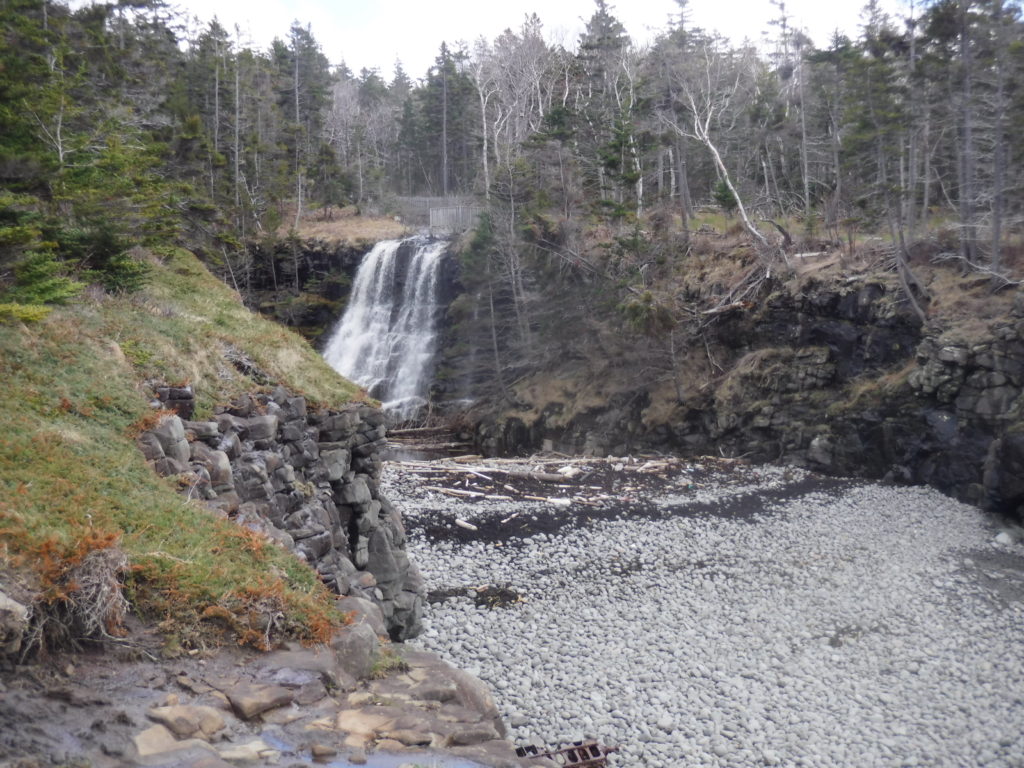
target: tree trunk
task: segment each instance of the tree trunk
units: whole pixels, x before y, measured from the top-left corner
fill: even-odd
[[[911,124],[909,134],[909,140],[907,164],[907,183],[903,193],[904,217],[908,236],[912,242],[915,238],[917,223],[917,199],[919,154],[918,129],[920,122],[918,88],[913,85],[914,76],[917,68],[917,59],[915,26],[911,23],[910,46],[910,75],[912,84],[909,90]]]
[[[481,125],[482,147],[481,152],[482,164],[482,168],[484,176],[484,195],[486,200],[490,200],[490,190],[489,149],[488,143],[489,133],[487,117],[487,105],[488,99],[484,96],[483,86],[478,77],[477,82],[477,87],[480,104],[481,116]]]
[[[449,193],[448,165],[449,161],[448,154],[448,104],[447,81],[447,67],[446,62],[442,62],[442,124],[441,147],[441,187],[443,196],[447,197]]]
[[[220,142],[220,68],[221,64],[220,57],[219,44],[216,52],[216,56],[214,74],[214,114],[213,137],[213,149],[215,153],[219,152]]]
[[[240,78],[241,58],[236,56],[234,79],[234,109],[233,142],[233,173],[234,203],[236,210],[236,214],[243,240],[245,235],[245,217],[241,211],[240,168],[240,154],[241,150],[240,133],[240,105],[241,101],[240,88]]]
[[[1002,0],[995,0],[993,14],[997,50],[995,67],[996,85],[994,97],[996,110],[994,130],[991,229],[990,264],[993,271],[999,273],[1002,267],[1001,248],[1001,236],[1005,205],[1006,147],[1006,113],[1007,109],[1005,88],[1006,74],[1006,47]]]
[[[301,127],[300,102],[299,55],[297,46],[294,51],[294,120],[296,129],[295,144],[296,201],[296,210],[294,227],[297,231],[301,220],[303,203],[303,183],[301,167]]]
[[[923,176],[920,224],[923,228],[927,228],[931,196],[931,178],[932,174],[931,161],[932,153],[930,145],[931,109],[926,106],[923,121],[923,130],[922,141],[924,149],[923,166],[922,172]]]
[[[703,130],[698,138],[706,147],[712,156],[714,163],[727,187],[737,203],[737,209],[744,227],[759,245],[766,251],[772,248],[765,237],[755,226],[747,214],[745,207],[717,148],[711,140],[706,130]]]
[[[693,206],[688,181],[688,170],[687,157],[681,139],[677,145],[675,154],[676,162],[674,171],[679,200],[679,205],[684,229],[688,228],[689,221],[693,214]]]
[[[804,83],[804,58],[802,52],[802,48],[798,48],[799,62],[798,76],[799,80],[800,112],[801,141],[800,145],[804,206],[805,227],[810,231],[811,223],[811,212],[810,179],[807,139],[805,92]]]
[[[971,42],[968,15],[971,0],[959,0],[959,34],[961,75],[960,112],[961,140],[959,170],[960,184],[958,205],[961,229],[961,256],[969,263],[974,263],[976,255],[976,224],[974,220],[975,185],[974,180],[975,166],[972,113],[973,91],[973,71],[971,59]]]

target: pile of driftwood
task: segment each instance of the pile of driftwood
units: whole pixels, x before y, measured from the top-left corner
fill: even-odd
[[[388,431],[389,447],[401,449],[407,451],[438,452],[450,452],[471,449],[471,442],[462,438],[459,434],[446,427],[422,427],[418,428],[393,429]]]
[[[467,500],[504,501],[520,500],[545,502],[557,507],[569,507],[575,504],[600,508],[607,502],[621,500],[623,496],[642,490],[633,480],[640,480],[639,476],[656,476],[666,478],[681,466],[682,460],[671,458],[645,459],[623,458],[572,458],[561,456],[540,456],[506,459],[485,459],[477,455],[466,455],[445,459],[426,461],[393,461],[403,473],[419,476],[431,482],[420,486],[422,490],[435,492]],[[469,523],[456,522],[464,527],[472,527]]]

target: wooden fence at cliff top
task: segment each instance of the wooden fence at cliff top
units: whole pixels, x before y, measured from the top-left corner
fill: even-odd
[[[421,196],[417,197],[409,196],[401,196],[393,199],[393,205],[403,222],[415,226],[432,226],[432,211],[440,209],[459,208],[471,208],[479,206],[479,200],[471,196]]]
[[[485,210],[481,206],[469,205],[461,205],[431,208],[429,212],[430,221],[429,226],[432,234],[450,234],[464,231],[475,226],[480,215]]]

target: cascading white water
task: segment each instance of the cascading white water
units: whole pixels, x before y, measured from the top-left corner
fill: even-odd
[[[342,318],[325,347],[324,358],[335,370],[366,389],[373,396],[381,400],[384,408],[401,420],[410,418],[424,402],[436,346],[439,283],[445,242],[420,237],[380,242],[365,256],[357,271],[348,305]]]

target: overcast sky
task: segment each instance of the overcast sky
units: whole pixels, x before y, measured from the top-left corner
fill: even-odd
[[[385,78],[390,80],[395,60],[400,58],[407,73],[415,79],[422,77],[438,52],[441,42],[472,41],[482,35],[491,41],[506,28],[518,28],[526,14],[537,12],[549,40],[556,39],[572,49],[595,6],[593,0],[546,0],[370,0],[171,0],[172,4],[204,23],[215,16],[230,33],[236,24],[254,47],[266,47],[276,36],[285,39],[293,20],[309,26],[332,64],[343,60],[355,74],[362,68],[377,68]],[[779,14],[769,0],[689,0],[689,25],[720,32],[739,42],[746,38],[756,41],[770,28],[767,21]],[[805,28],[817,45],[825,45],[834,28],[856,35],[864,0],[786,0],[786,8],[795,26]],[[674,0],[622,0],[608,3],[635,41],[646,41],[665,28],[678,7]],[[907,0],[880,0],[889,13],[905,12]],[[89,0],[75,0],[76,6]]]

